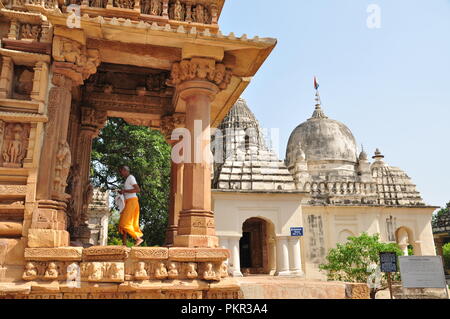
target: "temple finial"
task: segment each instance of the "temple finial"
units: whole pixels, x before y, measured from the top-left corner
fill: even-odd
[[[318,81],[316,76],[314,76],[314,87],[316,91],[315,98],[316,103],[315,105],[315,109],[313,113],[311,118],[328,118],[324,113],[321,107],[321,101],[319,91],[318,92],[319,86]]]

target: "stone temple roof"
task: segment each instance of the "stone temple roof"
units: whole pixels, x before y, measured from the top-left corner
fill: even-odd
[[[424,205],[423,199],[410,178],[404,171],[397,167],[389,166],[383,161],[384,157],[377,148],[373,157],[374,161],[371,166],[372,176],[377,185],[378,204],[383,205],[406,206],[416,206]]]
[[[295,154],[300,147],[305,154],[307,161],[344,161],[353,163],[357,163],[357,150],[355,138],[349,128],[341,122],[328,118],[323,111],[318,101],[311,118],[297,126],[293,131],[289,139],[286,154],[287,164],[290,168],[294,164],[292,161],[292,154]]]
[[[265,143],[263,133],[258,122],[244,100],[240,98],[227,115],[218,127],[219,134],[213,135],[213,152],[215,157],[213,188],[223,190],[258,191],[294,191],[295,189],[293,178],[283,162],[278,159],[274,152],[269,149]],[[224,158],[223,163],[218,163],[217,158]]]

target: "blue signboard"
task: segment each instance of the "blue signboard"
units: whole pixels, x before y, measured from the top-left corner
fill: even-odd
[[[290,229],[291,233],[291,236],[303,236],[303,227],[291,227]]]

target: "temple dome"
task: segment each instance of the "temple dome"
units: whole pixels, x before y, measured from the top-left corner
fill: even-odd
[[[306,161],[343,161],[357,163],[357,148],[355,139],[349,128],[342,123],[338,121],[330,119],[326,116],[318,103],[311,118],[297,126],[291,134],[287,145],[286,158],[288,167],[294,166],[294,157],[298,148],[302,149],[306,156]]]

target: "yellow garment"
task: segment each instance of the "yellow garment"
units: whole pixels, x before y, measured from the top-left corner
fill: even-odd
[[[122,234],[127,233],[135,239],[139,238],[143,236],[143,234],[140,229],[139,224],[139,219],[140,209],[138,200],[137,196],[132,198],[126,199],[125,203],[125,207],[121,215],[119,223],[119,232]]]

